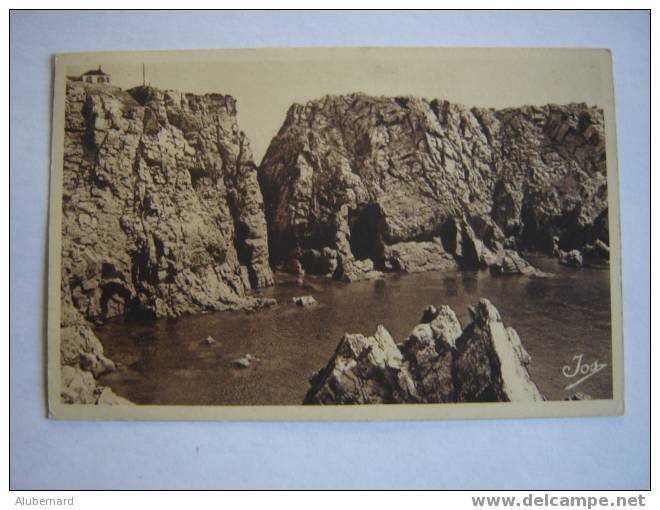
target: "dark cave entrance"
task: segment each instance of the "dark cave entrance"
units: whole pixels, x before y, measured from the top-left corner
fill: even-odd
[[[372,260],[376,266],[381,266],[383,262],[383,240],[384,220],[379,204],[368,204],[359,207],[349,213],[348,221],[350,230],[350,244],[351,250],[356,259],[360,260],[368,258]]]

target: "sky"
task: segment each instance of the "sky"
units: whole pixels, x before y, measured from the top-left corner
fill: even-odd
[[[142,66],[144,62],[147,83],[158,88],[179,90],[184,92],[229,94],[236,98],[239,126],[248,135],[256,163],[260,162],[273,136],[277,133],[291,104],[320,98],[327,94],[363,93],[388,96],[412,95],[429,99],[444,99],[466,105],[497,108],[535,104],[582,102],[603,107],[611,103],[610,54],[604,50],[541,50],[355,48],[351,49],[226,50],[70,54],[64,57],[67,75],[74,75],[99,66],[112,77],[112,84],[126,89],[142,83]]]

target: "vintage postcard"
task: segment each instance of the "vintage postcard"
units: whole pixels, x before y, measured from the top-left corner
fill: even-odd
[[[428,419],[608,415],[624,413],[620,223],[612,61],[608,50],[562,49],[319,48],[65,54],[55,57],[50,215],[48,382],[49,416],[64,419],[307,420]]]

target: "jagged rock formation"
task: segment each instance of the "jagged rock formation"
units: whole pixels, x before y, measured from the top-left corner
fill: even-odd
[[[62,226],[62,272],[63,318],[74,309],[85,319],[96,323],[114,316],[161,317],[212,310],[245,309],[270,304],[270,300],[260,300],[246,295],[247,290],[272,284],[273,280],[269,259],[263,202],[248,141],[237,125],[235,100],[230,96],[211,94],[200,96],[144,87],[124,91],[115,87],[69,82],[67,86],[64,151]],[[87,326],[70,326],[62,319],[63,344],[90,345],[91,355],[85,349],[63,352],[63,363],[96,373],[112,363],[102,357]]]
[[[88,319],[96,320],[129,313],[160,317],[207,310],[249,306],[254,303],[244,297],[246,289],[272,284],[272,275],[268,262],[267,233],[256,169],[245,137],[237,126],[235,101],[232,97],[214,94],[202,96],[145,88],[123,91],[115,88],[71,82],[67,88],[63,198],[63,279],[70,292],[74,306]]]
[[[503,248],[552,251],[552,237],[557,236],[562,250],[579,249],[598,239],[608,245],[606,168],[603,111],[583,104],[532,106],[499,110],[465,107],[444,101],[430,101],[409,97],[387,98],[355,94],[343,96],[329,96],[303,105],[295,104],[289,109],[285,122],[268,149],[258,173],[265,201],[272,261],[280,265],[310,249],[330,249],[338,252],[338,268],[334,276],[360,277],[361,271],[353,266],[356,260],[371,259],[378,269],[401,270],[443,269],[457,262],[462,267],[490,266],[504,256]]]
[[[482,299],[471,311],[473,320],[463,330],[454,312],[448,306],[428,307],[425,311],[421,322],[403,342],[396,344],[386,329],[381,324],[372,338],[357,334],[345,334],[328,365],[310,378],[310,388],[304,400],[305,404],[437,403],[458,402],[523,402],[542,401],[543,397],[529,376],[528,367],[531,360],[514,329],[504,325],[497,309],[486,299]]]

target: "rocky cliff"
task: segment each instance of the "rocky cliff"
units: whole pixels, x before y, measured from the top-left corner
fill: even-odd
[[[71,82],[67,88],[63,201],[63,283],[75,306],[87,319],[96,320],[123,314],[133,314],[160,317],[190,312],[246,306],[252,303],[244,297],[247,289],[272,284],[261,192],[257,180],[257,171],[245,136],[238,130],[235,101],[232,97],[214,94],[202,96],[145,88],[122,91],[116,88]]]
[[[62,346],[92,345],[98,362],[100,344],[92,343],[80,321],[100,321],[119,315],[138,318],[163,317],[203,311],[257,307],[267,302],[246,295],[247,290],[272,284],[263,201],[248,141],[237,125],[235,100],[230,96],[211,94],[200,96],[144,87],[124,91],[114,87],[71,82],[67,86],[64,152],[62,222],[62,332],[76,337]],[[95,371],[77,353],[63,353],[63,363]],[[78,314],[76,330],[70,330],[72,316]]]
[[[338,259],[334,275],[353,280],[364,272],[354,262],[370,259],[379,270],[410,270],[501,265],[506,250],[571,251],[599,240],[608,245],[605,143],[603,111],[583,104],[532,106],[499,110],[466,107],[439,100],[428,101],[410,97],[387,98],[356,94],[327,97],[303,105],[293,104],[277,136],[272,140],[258,172],[265,201],[272,261],[291,266],[291,258],[303,261],[307,250],[327,251]]]
[[[427,307],[419,324],[403,342],[396,344],[387,330],[381,324],[371,338],[358,334],[345,334],[327,366],[311,377],[309,390],[304,400],[304,404],[366,404],[488,402],[527,402],[542,401],[543,397],[531,379],[528,370],[531,360],[515,330],[504,326],[498,310],[486,299],[482,299],[471,311],[473,321],[463,329],[453,310],[447,306]]]

